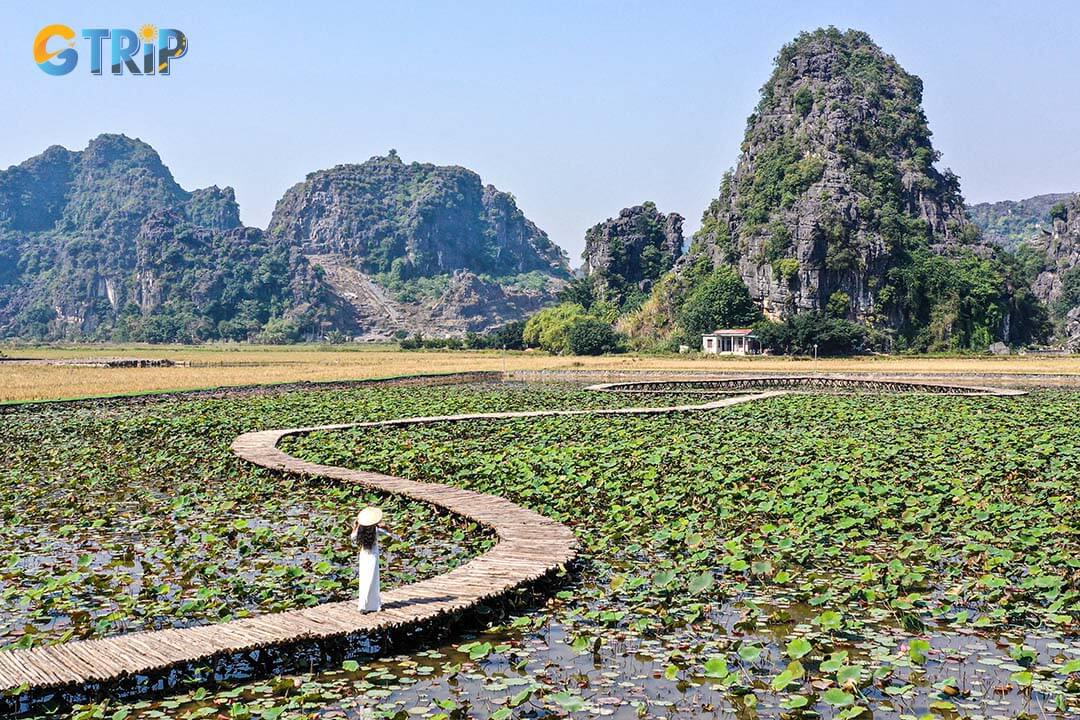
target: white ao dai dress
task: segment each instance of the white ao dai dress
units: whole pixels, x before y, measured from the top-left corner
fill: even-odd
[[[379,551],[378,534],[370,548],[361,545],[359,553],[358,567],[359,589],[359,611],[377,611],[381,609],[379,568]]]

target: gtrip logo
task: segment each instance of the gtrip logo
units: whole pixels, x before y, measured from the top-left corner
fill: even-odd
[[[90,74],[103,75],[103,55],[108,51],[110,62],[110,75],[122,75],[126,72],[132,75],[169,75],[172,61],[186,55],[188,48],[187,36],[179,30],[147,24],[142,26],[138,32],[123,28],[91,28],[82,30],[81,37],[87,42],[90,60]],[[67,25],[53,24],[41,29],[35,39],[33,48],[35,61],[40,69],[51,75],[66,75],[78,66],[79,54],[76,48],[76,31]]]

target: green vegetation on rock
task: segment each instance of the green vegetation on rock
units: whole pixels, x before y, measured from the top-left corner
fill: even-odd
[[[675,213],[661,214],[654,203],[646,202],[641,205],[622,209],[617,218],[611,218],[590,228],[585,234],[585,247],[582,255],[585,277],[577,279],[562,295],[565,300],[577,302],[589,309],[594,302],[611,304],[620,314],[635,309],[647,298],[653,284],[671,269],[683,252],[682,217]]]
[[[444,334],[486,329],[520,319],[552,298],[569,274],[565,254],[520,211],[511,195],[480,183],[479,176],[463,168],[404,163],[395,155],[313,173],[279,202],[268,232],[241,226],[233,189],[182,190],[150,145],[119,135],[101,135],[79,153],[58,147],[0,173],[0,337],[197,343],[208,340],[295,341],[342,335],[390,336],[403,325]]]
[[[907,351],[984,349],[997,340],[1020,346],[1046,337],[1045,313],[1013,257],[983,242],[978,228],[966,218],[957,176],[934,166],[938,160],[922,105],[922,84],[861,31],[828,28],[802,33],[779,52],[772,75],[762,88],[760,101],[749,118],[737,167],[723,177],[719,195],[706,210],[690,251],[691,261],[678,264],[675,274],[696,274],[697,259],[707,258],[714,267],[735,266],[752,298],[772,321],[784,321],[803,313],[821,313],[866,325],[879,349]],[[694,290],[695,282],[660,282],[642,315],[629,324],[638,343],[674,337],[682,308]]]
[[[1036,196],[1016,201],[1011,200],[995,202],[980,203],[968,206],[967,211],[972,221],[981,229],[986,240],[1011,251],[1017,251],[1022,244],[1038,237],[1042,231],[1050,226],[1054,219],[1064,219],[1065,204],[1072,197],[1072,193],[1056,193]]]
[[[762,347],[777,354],[809,355],[849,355],[864,350],[868,344],[869,334],[865,326],[837,317],[815,312],[797,314],[780,323],[766,321],[756,326],[755,333]]]
[[[565,253],[519,210],[512,195],[482,183],[479,175],[462,167],[403,162],[394,150],[385,156],[372,158],[361,164],[341,165],[309,174],[305,180],[287,191],[276,207],[267,232],[273,237],[281,238],[311,254],[329,253],[348,258],[353,265],[371,273],[387,273],[397,281],[444,275],[459,269],[499,277],[539,271],[563,277],[569,275]]]
[[[1080,306],[1080,266],[1076,266],[1064,272],[1061,277],[1061,291],[1053,306],[1055,314],[1059,319],[1064,319],[1071,310]]]
[[[566,348],[572,355],[588,355],[592,356],[616,353],[622,349],[622,339],[611,324],[599,318],[586,316],[576,321],[570,326],[566,340]]]
[[[341,307],[329,295],[320,275],[295,249],[252,228],[241,227],[232,188],[183,191],[150,145],[119,135],[101,135],[79,153],[55,147],[0,175],[0,335],[37,339],[75,338],[95,340],[191,342],[213,339],[249,339],[260,335],[269,323],[294,325],[298,336],[313,336],[341,320]]]

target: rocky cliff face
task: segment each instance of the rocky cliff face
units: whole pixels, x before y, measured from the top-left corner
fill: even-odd
[[[57,146],[0,174],[0,246],[5,268],[0,275],[0,334],[52,338],[135,339],[195,339],[228,336],[248,337],[276,313],[285,315],[317,291],[313,285],[292,289],[291,278],[304,274],[302,257],[290,257],[286,247],[271,247],[259,230],[241,228],[233,189],[213,187],[189,192],[179,186],[156,152],[146,143],[120,135],[101,135],[78,153]],[[331,322],[332,312],[322,310],[307,319],[314,324]]]
[[[305,181],[291,188],[277,204],[268,232],[292,243],[308,254],[334,254],[348,259],[359,268],[371,273],[392,273],[399,279],[435,276],[465,270],[500,277],[535,271],[563,276],[569,273],[565,254],[518,209],[512,195],[483,184],[477,174],[463,168],[416,163],[405,164],[392,150],[386,157],[375,157],[360,165],[343,165],[309,174]]]
[[[351,330],[360,337],[381,340],[402,332],[435,335],[486,330],[524,317],[553,299],[570,274],[566,256],[517,206],[513,196],[481,182],[479,175],[462,167],[403,162],[394,151],[358,165],[343,165],[309,174],[304,182],[292,187],[277,204],[268,231],[270,236],[297,249],[323,272],[333,289],[356,308],[357,325]]]
[[[446,290],[428,310],[433,325],[450,328],[458,332],[482,331],[528,317],[541,309],[551,299],[544,293],[523,291],[496,283],[489,282],[469,271],[456,271]]]
[[[639,310],[621,323],[639,344],[688,337],[682,310],[698,284],[726,267],[734,267],[768,320],[786,321],[802,313],[819,313],[868,325],[871,347],[893,350],[985,350],[997,339],[1016,345],[1040,341],[1046,332],[1045,311],[1031,293],[1022,270],[998,248],[984,241],[978,228],[967,219],[956,175],[939,169],[922,106],[922,83],[881,50],[864,32],[827,28],[801,34],[777,54],[774,71],[762,89],[760,101],[749,119],[736,168],[723,177],[719,195],[703,213],[702,227],[672,273],[662,279]]]
[[[242,227],[239,215],[239,208],[232,187],[220,188],[217,185],[193,191],[184,206],[185,214],[190,221],[197,226],[217,230],[232,230]]]
[[[137,306],[144,316],[152,316],[162,308],[190,305],[202,337],[212,337],[217,333],[236,339],[246,339],[272,317],[288,318],[298,322],[310,335],[319,335],[349,322],[351,315],[348,307],[330,291],[329,285],[296,249],[266,235],[261,229],[240,226],[224,229],[192,224],[177,210],[158,210],[150,214],[142,224],[135,240],[134,282],[129,301]],[[256,307],[247,312],[244,305]],[[278,311],[271,304],[283,306]]]
[[[1070,352],[1075,353],[1080,353],[1080,306],[1076,306],[1067,313],[1063,334],[1066,349]]]
[[[990,203],[981,203],[968,206],[967,211],[970,218],[982,231],[985,240],[1010,251],[1014,251],[1024,242],[1038,238],[1051,222],[1050,215],[1051,209],[1062,203],[1066,203],[1074,196],[1070,193],[1056,193],[1036,196],[1018,201],[1009,200]]]
[[[922,83],[881,50],[865,33],[832,28],[803,34],[782,49],[755,112],[750,116],[737,168],[723,180],[720,197],[709,206],[692,255],[707,254],[715,264],[735,263],[754,297],[768,316],[779,319],[799,312],[824,310],[832,294],[843,291],[850,299],[850,318],[864,321],[900,323],[881,300],[899,256],[915,245],[931,245],[943,250],[977,242],[978,234],[966,219],[956,176],[935,169],[936,154],[921,105]]]
[[[1049,307],[1059,326],[1060,334],[1073,352],[1080,351],[1080,195],[1066,197],[1064,201],[1059,201],[1064,209],[1064,214],[1057,214],[1049,229],[1045,229],[1036,237],[1028,241],[1028,245],[1037,253],[1041,262],[1041,269],[1032,285],[1033,292]]]
[[[459,335],[468,332],[482,332],[526,317],[554,300],[560,285],[550,285],[548,279],[528,277],[534,283],[498,281],[464,270],[415,282],[381,282],[380,277],[360,270],[348,257],[332,254],[304,256],[321,279],[351,312],[352,320],[341,328],[355,338],[369,340],[388,340],[397,335],[421,333],[426,336]]]
[[[444,334],[484,329],[520,318],[552,299],[567,271],[565,255],[518,209],[511,195],[481,184],[477,175],[464,169],[404,164],[394,156],[314,174],[281,199],[270,232],[242,226],[233,189],[212,187],[189,192],[180,187],[150,145],[119,135],[102,135],[78,153],[58,147],[0,173],[0,336],[167,341],[194,341],[218,338],[284,340],[320,337],[333,329],[363,338],[387,338],[398,331]]]
[[[1074,268],[1080,266],[1080,195],[1067,198],[1067,216],[1054,219],[1048,229],[1044,229],[1035,237],[1030,239],[1028,244],[1037,251],[1045,255],[1045,266],[1032,285],[1032,289],[1041,300],[1049,305],[1056,303],[1061,297],[1063,276]]]
[[[582,269],[590,280],[596,299],[610,301],[620,305],[636,294],[647,294],[655,281],[672,268],[683,252],[682,216],[676,213],[664,214],[659,212],[654,203],[647,202],[641,205],[622,209],[617,218],[611,218],[590,228],[586,233]]]

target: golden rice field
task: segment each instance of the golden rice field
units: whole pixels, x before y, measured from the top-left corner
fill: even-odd
[[[338,381],[406,374],[484,370],[505,371],[576,370],[642,371],[646,370],[755,373],[826,372],[967,376],[971,378],[1001,374],[1044,374],[1080,377],[1080,356],[1066,357],[1027,356],[955,358],[883,356],[817,360],[774,357],[735,358],[729,357],[626,355],[600,357],[560,357],[534,352],[462,351],[401,351],[391,344],[341,348],[325,346],[149,346],[77,345],[61,347],[33,348],[0,347],[7,357],[38,361],[82,360],[111,357],[168,359],[178,364],[172,367],[136,368],[105,368],[0,360],[0,402],[66,398],[228,386],[305,381]]]

